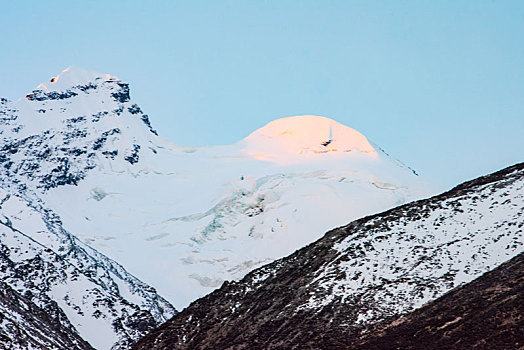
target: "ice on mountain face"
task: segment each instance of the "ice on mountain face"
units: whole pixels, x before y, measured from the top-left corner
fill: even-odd
[[[255,267],[289,254],[298,248],[317,239],[322,232],[359,217],[395,206],[428,194],[428,186],[404,166],[389,157],[357,131],[324,117],[304,116],[278,119],[231,146],[191,148],[176,146],[152,133],[147,117],[130,99],[128,84],[94,73],[65,74],[61,74],[55,83],[46,83],[48,90],[35,92],[32,98],[7,104],[2,110],[16,118],[5,121],[4,146],[0,153],[11,165],[0,170],[5,178],[18,180],[9,184],[14,190],[25,186],[32,189],[43,203],[59,215],[66,229],[81,240],[121,263],[132,273],[155,287],[178,308],[209,292],[226,280],[237,279]],[[85,82],[72,77],[83,77]]]
[[[133,164],[135,173],[116,173],[107,168],[94,170],[75,187],[63,186],[45,194],[45,201],[61,214],[68,228],[82,239],[125,265],[131,271],[153,285],[179,308],[219,286],[223,281],[240,278],[253,268],[290,253],[296,249],[319,238],[319,233],[359,217],[400,204],[426,194],[424,185],[407,169],[390,160],[374,157],[369,160],[347,154],[346,161],[326,158],[318,164],[308,163],[268,166],[267,162],[244,156],[239,147],[210,147],[190,153],[175,149],[158,149],[156,166],[151,166],[144,158]]]

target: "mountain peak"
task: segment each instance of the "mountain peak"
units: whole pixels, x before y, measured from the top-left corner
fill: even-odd
[[[269,159],[286,155],[309,155],[332,152],[352,152],[376,156],[377,152],[361,133],[332,119],[320,116],[306,115],[276,119],[263,127],[255,131],[242,141],[246,144],[246,151],[257,158]]]
[[[118,77],[87,70],[77,66],[72,65],[61,71],[61,73],[56,76],[51,78],[48,82],[41,83],[37,88],[47,91],[60,91],[68,89],[74,86],[82,85],[99,80],[104,81],[120,81]]]

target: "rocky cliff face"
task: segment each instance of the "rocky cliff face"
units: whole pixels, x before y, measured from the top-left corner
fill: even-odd
[[[225,283],[220,289],[193,303],[189,307],[140,341],[135,349],[165,349],[169,348],[192,349],[269,349],[292,348],[344,348],[356,342],[363,335],[374,330],[379,323],[393,320],[441,296],[454,288],[470,281],[524,251],[524,162],[497,172],[460,185],[447,192],[429,199],[414,202],[374,215],[354,221],[348,225],[328,232],[324,237],[289,256],[252,272],[239,282]]]

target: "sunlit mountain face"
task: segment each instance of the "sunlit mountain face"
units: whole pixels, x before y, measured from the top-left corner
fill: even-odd
[[[377,152],[365,137],[357,131],[328,118],[308,115],[278,119],[257,130],[242,141],[245,146],[243,151],[258,159],[278,163],[283,165],[292,163],[318,161],[316,154],[335,152],[340,152],[344,153],[353,152],[352,157],[368,155],[368,157],[378,157]]]

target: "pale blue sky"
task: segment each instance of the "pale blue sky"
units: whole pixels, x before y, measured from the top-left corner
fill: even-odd
[[[439,186],[446,187],[524,160],[524,1],[83,1],[2,1],[0,9],[0,95],[15,100],[71,64],[103,73],[111,73],[131,83],[132,97],[149,116],[160,135],[180,145],[232,144],[275,118],[303,114],[313,114],[327,116],[356,129]]]

